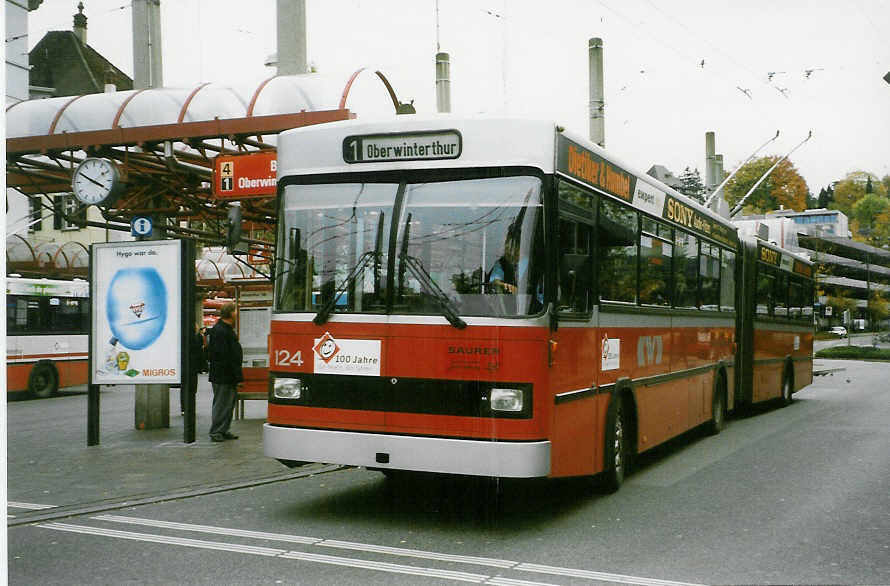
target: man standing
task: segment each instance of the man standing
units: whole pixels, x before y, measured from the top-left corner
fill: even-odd
[[[239,438],[229,431],[232,420],[238,384],[243,381],[242,366],[242,349],[233,328],[236,310],[235,303],[229,302],[221,306],[219,319],[209,331],[209,353],[210,357],[209,376],[213,391],[212,414],[212,422],[210,430],[211,441],[221,442],[227,439],[233,440]]]

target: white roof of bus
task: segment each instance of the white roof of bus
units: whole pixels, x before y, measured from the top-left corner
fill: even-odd
[[[82,280],[57,280],[13,277],[7,276],[6,281],[6,287],[7,295],[53,295],[75,297],[89,297],[89,282]]]
[[[736,227],[726,219],[654,178],[625,163],[597,145],[584,138],[565,131],[552,120],[529,119],[486,115],[468,116],[443,114],[430,116],[403,115],[377,120],[350,120],[298,128],[280,133],[278,147],[278,181],[287,176],[350,172],[364,172],[401,169],[532,166],[548,174],[555,172],[557,130],[568,138],[610,161],[649,185],[668,194],[736,231]],[[358,163],[344,163],[343,144],[347,136],[412,133],[444,130],[458,130],[462,137],[462,152],[459,158],[449,159]]]
[[[350,120],[294,129],[280,134],[278,148],[278,179],[286,176],[344,172],[364,172],[397,169],[416,169],[506,166],[531,166],[542,169],[546,173],[553,173],[555,125],[552,121],[487,117],[469,117],[449,115],[424,116],[402,115],[374,121]],[[462,153],[458,159],[447,159],[346,164],[343,157],[343,141],[347,136],[412,133],[445,130],[457,130],[462,136]]]

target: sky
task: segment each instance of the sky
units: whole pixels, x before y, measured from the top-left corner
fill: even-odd
[[[660,163],[679,176],[686,167],[698,168],[704,180],[705,132],[715,131],[717,152],[724,155],[724,168],[730,172],[779,131],[780,135],[761,155],[784,155],[813,132],[813,137],[790,157],[813,193],[853,171],[866,170],[880,177],[890,174],[890,85],[881,78],[890,70],[890,0],[551,0],[547,2],[521,0],[306,0],[308,60],[318,71],[345,81],[360,67],[383,71],[402,102],[413,100],[419,114],[435,112],[435,55],[438,49],[450,54],[452,111],[456,113],[500,113],[550,119],[583,136],[588,136],[588,39],[598,37],[604,41],[605,147],[639,171]],[[164,86],[192,88],[206,81],[231,85],[258,84],[276,73],[263,63],[276,49],[275,0],[161,0]],[[131,9],[129,0],[84,0],[89,45],[132,77]],[[76,0],[46,0],[29,18],[30,48],[49,30],[71,30]],[[361,103],[348,104],[361,118]]]

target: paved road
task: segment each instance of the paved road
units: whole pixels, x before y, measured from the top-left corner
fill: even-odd
[[[824,340],[816,340],[814,343],[814,351],[818,351],[825,348],[841,345],[858,345],[871,346],[873,343],[874,333],[854,333],[848,338],[839,338]],[[886,342],[879,342],[877,346],[884,348],[890,348],[890,343]]]
[[[278,584],[443,584],[460,583],[515,584],[662,584],[680,583],[735,584],[890,584],[890,411],[889,364],[824,361],[824,367],[844,369],[819,378],[787,408],[771,408],[731,419],[723,433],[713,438],[694,433],[642,458],[637,470],[617,495],[598,494],[581,481],[504,482],[498,499],[491,498],[484,483],[449,478],[391,483],[374,471],[346,469],[251,487],[43,521],[8,529],[10,584]],[[246,430],[255,423],[239,423]]]

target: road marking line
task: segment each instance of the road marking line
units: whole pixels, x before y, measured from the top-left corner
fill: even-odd
[[[484,583],[494,586],[558,586],[550,583],[533,582],[500,577],[494,577]]]
[[[40,510],[54,508],[57,506],[51,505],[28,503],[8,501],[7,506],[13,508],[25,509],[32,510]]]
[[[54,522],[54,523],[39,524],[38,527],[77,533],[133,540],[201,548],[275,557],[285,553],[285,550],[262,547],[250,546],[209,541],[165,536],[91,527]]]
[[[344,566],[405,574],[443,578],[475,583],[484,583],[490,576],[471,573],[419,567],[350,558],[346,558],[303,552],[292,552],[283,553],[282,558]]]
[[[213,526],[189,524],[115,515],[99,515],[91,518],[95,520],[178,530],[261,539],[352,550],[423,559],[471,564],[530,572],[565,576],[639,586],[702,586],[690,583],[587,570],[550,566],[491,558],[459,555],[335,540],[321,539],[294,535],[243,530]],[[352,560],[353,559],[297,552],[288,552],[282,557],[309,556],[318,555],[320,559]],[[510,580],[502,577],[491,577],[490,580]],[[507,582],[487,582],[493,584],[507,584]],[[518,584],[529,584],[519,580]],[[366,562],[372,564],[385,562]]]
[[[702,585],[689,583],[648,578],[617,574],[586,570],[573,569],[526,563],[522,563],[515,568],[517,570],[568,576],[582,578],[607,581],[616,583],[646,586],[704,586]]]
[[[369,552],[442,561],[448,561],[504,568],[512,568],[520,562],[489,558],[432,552],[410,549],[308,537],[287,534],[260,532],[202,525],[197,525],[115,515],[99,515],[91,518],[96,520],[196,532],[271,540]]]
[[[249,546],[218,542],[185,538],[178,538],[159,535],[107,529],[53,522],[36,525],[39,527],[75,533],[123,539],[233,552],[311,562],[396,573],[449,579],[482,584],[491,577],[486,575],[432,568],[418,567],[356,559],[261,547]]]
[[[489,558],[432,552],[409,549],[332,540],[326,539],[315,545],[321,546],[393,555],[437,560],[505,568],[513,568],[519,562]]]
[[[244,537],[313,545],[325,540],[319,538],[245,530],[233,529],[203,525],[198,525],[121,516],[117,515],[99,515],[91,518],[96,520],[154,527],[223,535]]]

